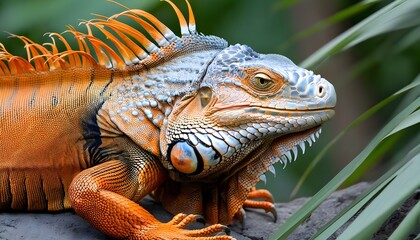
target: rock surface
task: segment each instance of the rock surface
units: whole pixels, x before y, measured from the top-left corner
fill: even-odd
[[[64,212],[62,213],[0,213],[0,239],[10,240],[19,239],[42,239],[49,240],[58,239],[62,240],[85,239],[109,239],[104,235],[91,227],[88,223],[72,212]],[[287,203],[280,203],[276,204],[279,219],[274,224],[272,216],[261,211],[247,211],[245,229],[241,232],[241,225],[234,223],[231,227],[232,235],[239,240],[260,240],[267,239],[293,213],[299,209],[309,198],[301,198]],[[368,187],[368,183],[361,183],[344,190],[333,193],[311,216],[311,217],[292,234],[288,239],[308,239],[308,238],[358,196]],[[140,203],[161,221],[170,221],[171,215],[162,210],[161,206],[150,199],[145,199]],[[196,223],[191,227],[196,228],[201,228],[202,224]]]

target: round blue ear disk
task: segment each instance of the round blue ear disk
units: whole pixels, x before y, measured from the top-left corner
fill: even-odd
[[[170,151],[170,161],[175,168],[177,170],[182,173],[187,174],[192,174],[197,172],[199,167],[198,159],[193,147],[185,141],[181,141],[176,143],[169,149]]]

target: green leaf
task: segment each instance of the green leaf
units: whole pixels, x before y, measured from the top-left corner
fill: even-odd
[[[337,239],[368,239],[378,230],[381,225],[409,196],[413,194],[416,189],[420,187],[420,178],[417,176],[420,168],[420,154],[417,154],[410,162],[403,167],[392,182],[367,206],[354,221]]]
[[[406,166],[407,162],[413,158],[420,153],[420,145],[417,145],[403,157],[398,161],[396,165],[378,179],[372,184],[370,185],[368,189],[336,216],[328,223],[321,228],[311,239],[315,239],[320,240],[329,238],[333,234],[357,213],[370,201],[379,193],[396,177],[402,167]]]
[[[351,218],[369,201],[387,186],[389,182],[393,180],[398,172],[407,162],[420,153],[420,145],[417,145],[403,157],[397,156],[398,160],[395,165],[378,179],[362,194],[354,201],[335,217],[312,237],[318,239],[326,239],[330,236],[339,228],[346,222]]]
[[[418,110],[416,111],[410,115],[405,119],[392,131],[385,137],[387,137],[401,130],[416,124],[420,122],[420,110]]]
[[[391,181],[394,179],[389,177],[387,180],[380,182],[380,185],[370,190],[368,190],[361,196],[339,214],[320,230],[310,239],[320,240],[329,238],[329,237],[348,221],[358,212],[379,192]]]
[[[389,238],[389,240],[409,239],[408,238],[409,234],[410,234],[415,231],[416,227],[420,226],[420,202],[418,202],[411,210],[400,224],[398,227]]]
[[[407,162],[413,158],[420,153],[420,145],[417,145],[402,158],[386,173],[378,179],[362,194],[341,212],[336,216],[313,236],[311,239],[315,239],[319,240],[326,239],[336,232],[340,227],[354,216],[358,212],[373,198],[385,188],[396,176],[399,172],[401,168],[407,164]]]
[[[414,0],[396,0],[367,18],[329,42],[309,57],[303,62],[300,65],[305,68],[312,68],[319,63],[332,55],[349,48],[365,40],[384,33],[415,26],[420,25],[420,19],[417,15],[420,8],[420,1]]]
[[[420,27],[418,27],[413,29],[402,39],[401,39],[400,43],[396,46],[396,51],[401,51],[411,46],[414,46],[416,43],[417,45],[420,38]]]

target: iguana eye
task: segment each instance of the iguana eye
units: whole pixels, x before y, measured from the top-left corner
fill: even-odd
[[[256,89],[260,90],[264,90],[269,89],[272,85],[273,84],[273,80],[267,75],[263,73],[257,73],[253,78],[252,82]]]
[[[248,79],[248,85],[253,92],[258,95],[261,96],[265,96],[275,94],[281,89],[284,84],[285,80],[282,76],[271,71],[266,69],[259,69],[255,71],[254,71],[249,74],[250,77]]]

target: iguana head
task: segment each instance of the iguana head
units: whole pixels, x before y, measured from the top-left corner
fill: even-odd
[[[228,223],[241,206],[251,188],[261,179],[265,178],[264,173],[269,170],[273,171],[273,163],[280,161],[284,164],[292,160],[292,155],[297,156],[297,145],[305,151],[305,140],[311,145],[324,122],[333,117],[336,98],[334,87],[326,80],[310,71],[297,66],[284,56],[269,54],[258,54],[246,45],[235,45],[226,48],[218,53],[208,67],[204,75],[189,94],[185,96],[177,103],[168,119],[168,125],[163,132],[166,143],[161,140],[165,153],[163,163],[173,181],[179,183],[177,187],[171,187],[173,194],[165,199],[176,199],[178,194],[186,195],[190,198],[211,199],[202,201],[204,214],[209,221]],[[205,209],[213,209],[217,207],[218,211],[206,212]]]
[[[292,160],[292,153],[296,159],[299,145],[305,151],[305,140],[311,145],[319,135],[321,124],[333,117],[336,100],[336,94],[334,88],[328,81],[308,70],[298,67],[286,57],[272,54],[258,54],[246,45],[235,45],[226,48],[218,53],[209,65],[207,70],[194,89],[177,103],[168,119],[168,124],[164,132],[166,143],[163,163],[169,171],[171,178],[176,182],[188,182],[173,195],[180,193],[196,198],[209,199],[202,209],[211,209],[218,205],[218,216],[212,212],[207,218],[228,223],[241,206],[251,188],[261,179],[265,178],[264,173],[269,170],[273,171],[273,164],[280,161],[284,164]],[[193,184],[202,183],[201,187],[192,188]],[[202,191],[202,195],[197,194]]]
[[[266,162],[265,167],[258,171],[250,172],[256,179],[274,163],[283,157],[289,155],[289,151],[297,152],[295,146],[299,145],[304,147],[304,141],[319,130],[321,125],[334,115],[334,107],[336,103],[336,95],[333,86],[323,78],[297,66],[284,56],[269,54],[258,54],[246,45],[233,45],[220,52],[211,63],[198,87],[197,91],[184,97],[170,118],[166,132],[168,138],[167,159],[166,165],[173,170],[172,176],[180,180],[216,181],[227,177],[239,172],[254,161]]]

